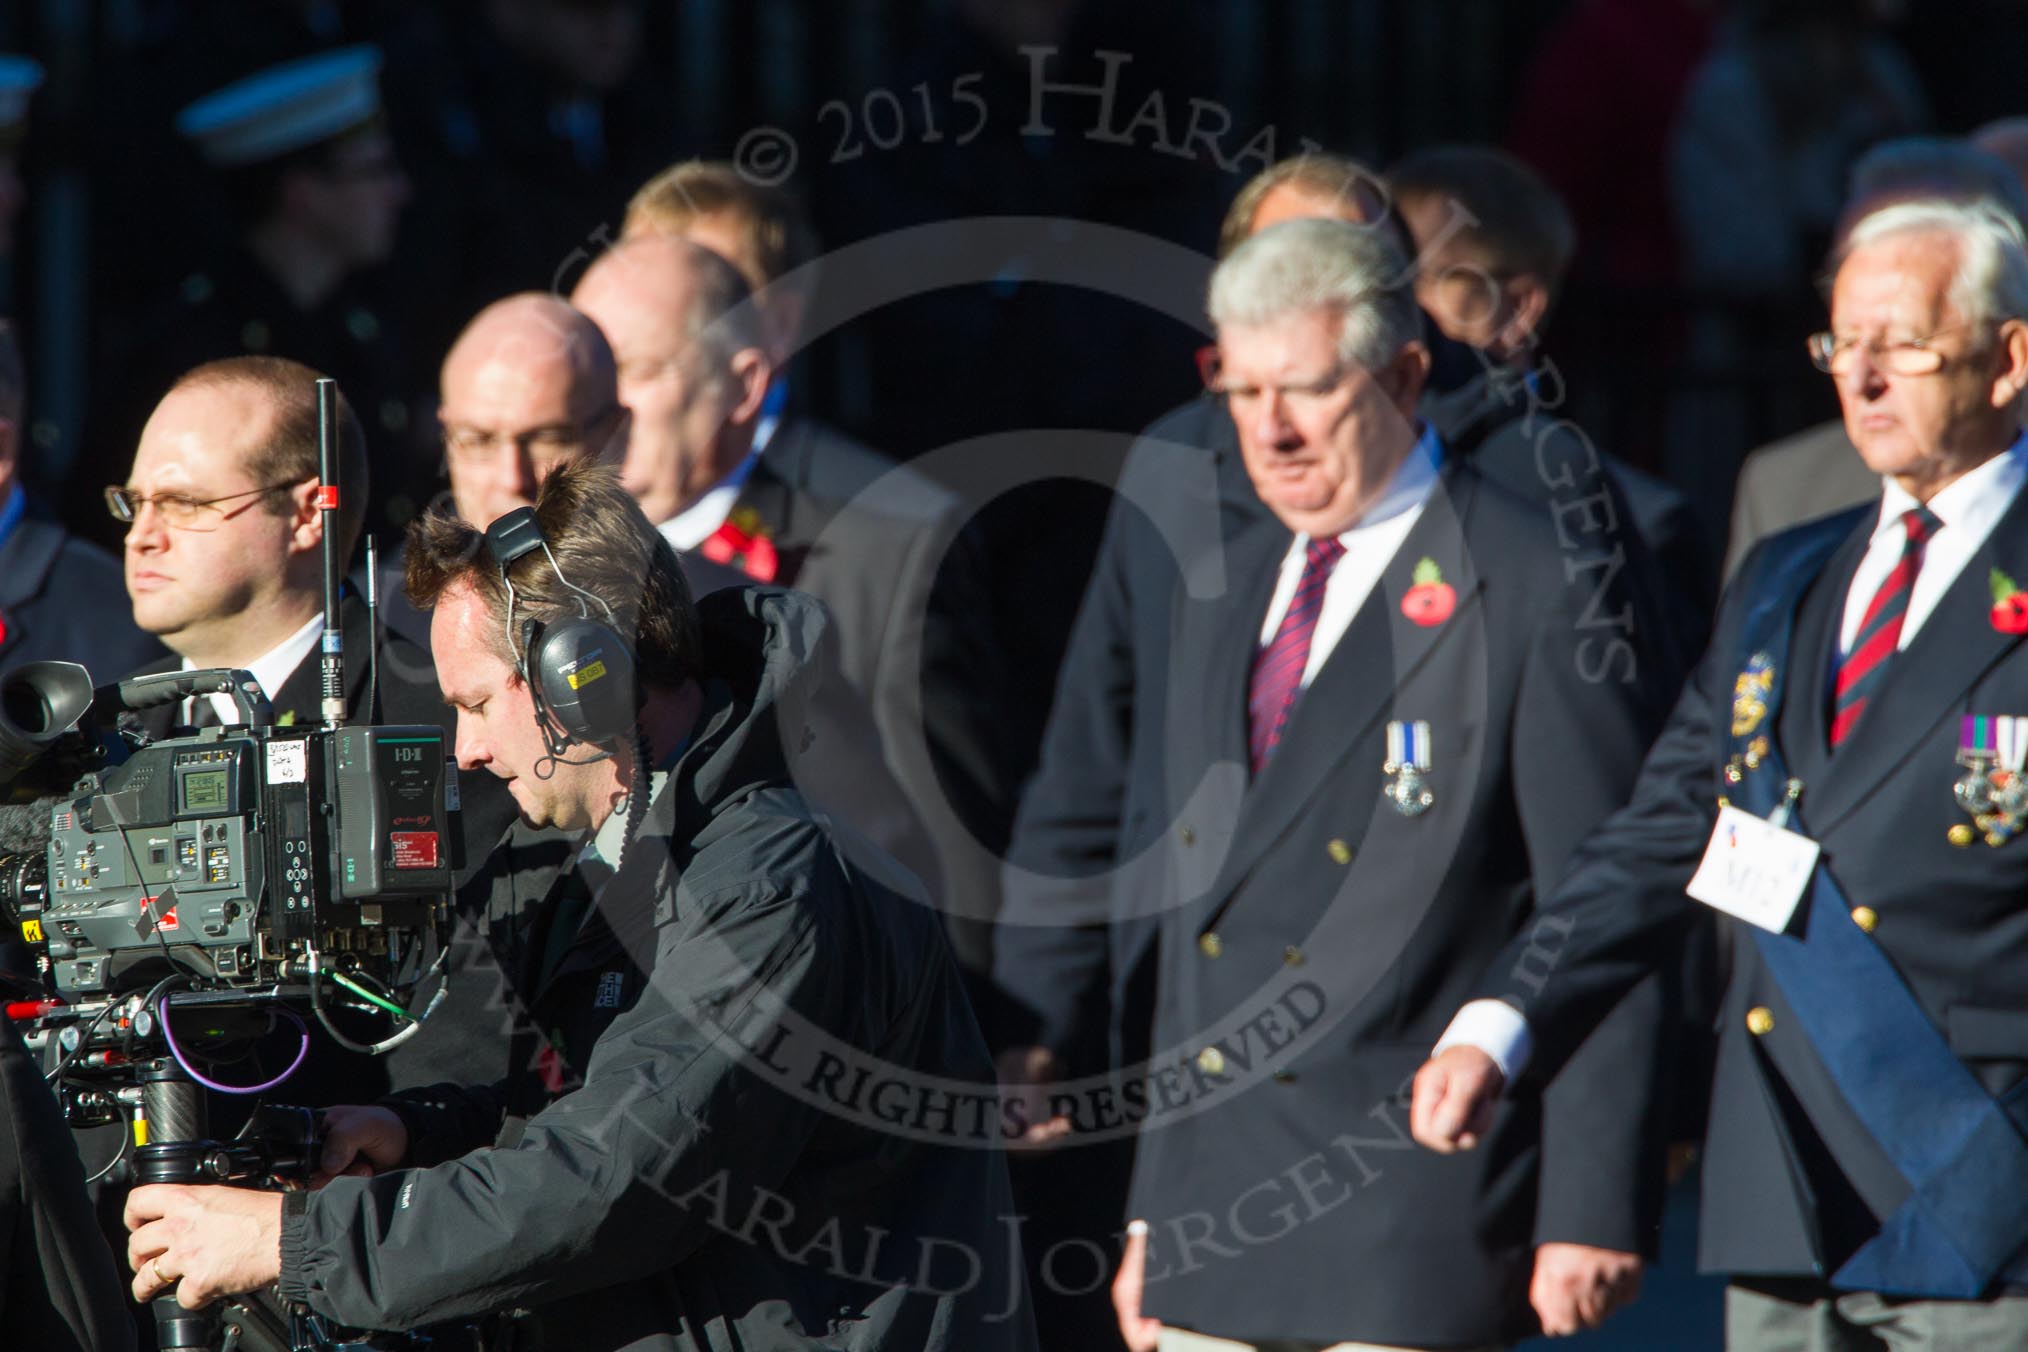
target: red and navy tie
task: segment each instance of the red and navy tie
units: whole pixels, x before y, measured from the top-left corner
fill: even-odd
[[[1918,506],[1903,514],[1905,540],[1902,556],[1874,594],[1852,643],[1837,672],[1829,741],[1834,749],[1851,733],[1883,678],[1889,662],[1898,648],[1910,595],[1928,543],[1941,523],[1926,507]]]
[[[1274,751],[1298,695],[1330,574],[1346,549],[1336,536],[1308,543],[1304,568],[1287,610],[1272,640],[1258,651],[1253,665],[1248,702],[1251,771],[1257,776]]]

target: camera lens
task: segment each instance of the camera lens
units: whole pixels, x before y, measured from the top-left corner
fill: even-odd
[[[47,853],[40,851],[0,856],[0,921],[8,930],[28,936],[23,927],[33,922],[39,932],[39,921],[47,896]]]

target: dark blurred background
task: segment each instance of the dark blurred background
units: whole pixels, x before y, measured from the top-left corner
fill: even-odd
[[[521,288],[567,286],[642,178],[679,155],[731,156],[754,128],[778,127],[796,147],[795,175],[833,248],[898,227],[976,215],[1038,215],[1121,226],[1209,254],[1219,213],[1244,178],[1307,141],[1384,165],[1431,141],[1487,141],[1515,149],[1565,194],[1580,224],[1578,264],[1546,348],[1569,378],[1569,412],[1601,443],[1689,492],[1717,543],[1743,452],[1831,413],[1829,386],[1807,366],[1800,340],[1822,313],[1811,282],[1851,158],[1885,135],[1963,131],[2027,105],[2028,0],[1887,4],[1852,0],[1285,0],[1281,3],[1066,0],[10,0],[0,7],[0,50],[33,55],[47,70],[19,157],[27,202],[0,270],[0,295],[29,340],[32,477],[86,533],[115,545],[96,490],[122,472],[144,414],[176,371],[207,355],[179,338],[238,276],[232,196],[172,131],[173,114],[195,97],[279,59],[363,40],[380,45],[394,163],[359,168],[339,217],[391,219],[392,240],[363,243],[340,310],[345,351],[289,353],[334,367],[376,427],[378,516],[395,526],[431,488],[437,463],[431,405],[436,363],[456,328],[483,302]],[[1194,388],[1194,332],[1120,299],[1028,280],[1014,257],[992,281],[888,305],[816,345],[796,386],[797,400],[900,456],[1014,427],[1137,428]]]
[[[118,549],[99,489],[124,478],[144,417],[182,369],[241,350],[286,354],[337,375],[366,423],[374,461],[373,525],[396,530],[439,488],[436,369],[454,334],[485,303],[523,289],[568,291],[644,179],[684,156],[732,159],[802,192],[833,255],[812,312],[841,290],[899,296],[818,337],[793,370],[793,402],[903,458],[1024,428],[1135,432],[1197,390],[1201,328],[1127,298],[1129,278],[1075,287],[1038,279],[1050,247],[1081,248],[1105,225],[1163,243],[1134,253],[1189,298],[1208,272],[1221,213],[1248,177],[1307,146],[1342,152],[1384,171],[1399,155],[1440,142],[1500,144],[1536,168],[1565,199],[1578,225],[1577,258],[1543,346],[1560,374],[1541,394],[1606,448],[1683,490],[1720,558],[1737,470],[1749,450],[1836,416],[1832,387],[1806,359],[1803,337],[1823,323],[1816,277],[1856,159],[1878,141],[1919,133],[1958,134],[2028,110],[2028,0],[712,0],[0,0],[0,52],[32,56],[46,71],[20,138],[0,138],[0,314],[17,320],[30,369],[26,477],[78,532]],[[234,173],[211,169],[173,124],[190,101],[276,62],[363,42],[380,48],[385,133],[329,160]],[[1119,460],[1100,457],[1069,479],[1023,488],[982,522],[1005,588],[999,634],[1020,687],[1049,691]],[[840,249],[909,228],[999,215],[1047,218],[1047,242],[966,260],[962,284],[918,291],[914,277],[841,277]],[[1712,1310],[1655,1295],[1593,1345],[1708,1346]],[[256,223],[288,174],[295,260],[264,253]],[[1032,758],[1047,698],[1027,701],[1008,736]],[[1685,1217],[1671,1213],[1672,1260],[1686,1249]],[[925,275],[946,245],[925,237]]]

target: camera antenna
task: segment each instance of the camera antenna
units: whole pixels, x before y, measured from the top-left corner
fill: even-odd
[[[365,600],[368,622],[368,668],[364,716],[370,723],[378,718],[377,689],[378,666],[382,637],[378,621],[379,574],[375,537],[369,532],[365,537]]]
[[[316,383],[320,483],[316,500],[322,514],[322,563],[324,602],[324,627],[321,649],[321,696],[322,716],[325,727],[333,730],[346,722],[343,635],[339,590],[340,566],[337,516],[340,498],[337,464],[339,393],[335,380],[320,377]]]

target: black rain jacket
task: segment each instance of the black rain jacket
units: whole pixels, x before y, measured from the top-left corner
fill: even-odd
[[[864,842],[846,845],[790,784],[787,748],[806,748],[803,716],[827,640],[822,607],[797,593],[743,588],[703,598],[705,704],[694,734],[547,988],[534,992],[546,1046],[502,1083],[481,1088],[414,1091],[405,1104],[415,1164],[503,1134],[498,1145],[370,1179],[345,1178],[289,1200],[282,1229],[282,1297],[351,1327],[406,1328],[512,1310],[512,1347],[524,1349],[850,1349],[1030,1352],[1036,1346],[1017,1244],[988,1056],[936,916],[903,873],[876,880]],[[520,1122],[558,1077],[560,1065],[582,1068],[582,1082]]]

